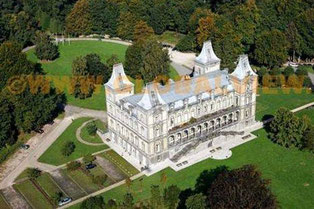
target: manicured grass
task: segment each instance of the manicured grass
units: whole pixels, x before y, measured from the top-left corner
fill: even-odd
[[[240,167],[246,164],[252,164],[256,165],[258,170],[262,172],[263,178],[271,179],[271,188],[278,200],[282,208],[312,208],[314,204],[313,194],[314,192],[314,158],[313,154],[295,149],[287,149],[273,143],[267,138],[265,130],[262,129],[254,133],[259,137],[232,150],[232,157],[226,160],[216,160],[208,159],[180,171],[176,172],[169,168],[151,176],[143,178],[143,190],[141,193],[141,184],[139,180],[135,180],[132,184],[131,189],[135,200],[146,199],[150,197],[150,186],[155,184],[160,185],[160,181],[161,173],[164,172],[167,177],[167,185],[175,184],[182,189],[193,188],[197,178],[202,171],[224,165],[232,169]],[[125,184],[102,194],[106,200],[112,199],[122,200],[123,196],[128,190]],[[70,208],[79,208],[79,204]]]
[[[89,124],[86,124],[81,130],[81,137],[84,141],[92,143],[103,143],[103,142],[99,135],[97,134],[96,134],[93,136],[89,134],[87,130],[87,125]],[[96,126],[103,131],[105,131],[105,128],[103,122],[102,123],[99,119],[98,121],[97,119]]]
[[[32,169],[28,168],[24,170],[15,180],[15,182],[19,180],[21,180],[27,178],[28,178],[28,172]]]
[[[119,44],[107,42],[97,41],[72,41],[70,45],[68,44],[59,44],[60,57],[55,60],[51,62],[46,63],[42,63],[42,67],[48,75],[68,75],[68,76],[72,74],[72,63],[75,58],[79,56],[83,56],[91,53],[95,53],[99,55],[104,63],[112,54],[116,54],[121,62],[124,62],[124,58],[127,46]],[[34,62],[40,62],[37,58],[34,53],[35,49],[33,49],[29,51],[28,50],[27,55],[30,60]]]
[[[36,180],[42,189],[48,194],[50,198],[52,198],[54,197],[56,193],[62,192],[58,186],[56,184],[52,178],[49,173],[45,173],[36,179]]]
[[[38,209],[45,209],[52,208],[52,206],[42,193],[34,186],[30,180],[28,180],[19,184],[15,184],[14,186],[24,197],[30,204],[33,208]]]
[[[0,194],[0,208],[3,209],[9,209],[10,207],[6,201],[1,193]]]
[[[310,107],[312,108],[308,108],[297,112],[295,114],[300,117],[306,116],[310,119],[312,124],[314,124],[314,107]]]
[[[257,120],[262,120],[263,117],[267,115],[271,115],[275,113],[277,109],[281,107],[285,107],[289,109],[293,109],[295,108],[314,101],[314,94],[309,92],[310,91],[303,89],[299,91],[301,92],[296,92],[293,90],[290,91],[277,88],[277,89],[273,88],[275,89],[259,89],[257,98],[256,117]]]
[[[122,157],[112,150],[110,150],[103,153],[100,156],[104,157],[113,163],[124,173],[128,176],[130,177],[138,173],[139,173],[139,171],[124,159]]]
[[[100,186],[97,185],[92,182],[92,177],[86,174],[81,170],[80,169],[73,171],[69,171],[65,169],[65,170],[62,171],[78,184],[81,188],[88,193],[91,193],[96,191],[100,189],[101,189]]]
[[[80,118],[75,120],[70,124],[70,125],[58,138],[47,150],[39,159],[39,161],[45,163],[55,165],[60,165],[77,159],[88,154],[91,154],[104,149],[108,148],[108,146],[107,145],[99,146],[89,146],[82,143],[78,141],[75,135],[76,134],[76,130],[85,122],[91,119],[92,118]],[[62,151],[63,146],[69,141],[74,143],[76,147],[75,146],[75,151],[69,156],[67,157],[63,155],[61,149]]]
[[[172,65],[170,65],[169,76],[172,80],[177,81],[181,79],[181,78],[177,71],[174,69]]]
[[[162,42],[164,42],[175,45],[178,43],[181,38],[185,36],[186,35],[178,33],[171,31],[165,31],[163,34],[159,35],[157,35],[157,39]]]

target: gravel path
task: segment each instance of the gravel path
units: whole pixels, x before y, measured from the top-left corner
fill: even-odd
[[[112,163],[108,160],[102,157],[97,156],[96,159],[97,159],[97,163],[104,169],[105,173],[109,175],[109,177],[115,181],[115,182],[120,181],[124,179],[125,179],[125,177],[117,167]]]
[[[11,186],[2,190],[2,193],[7,202],[8,202],[13,209],[31,209],[31,208],[24,198],[16,191],[15,190],[12,186]]]

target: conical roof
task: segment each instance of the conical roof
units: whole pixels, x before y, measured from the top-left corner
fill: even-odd
[[[214,52],[211,41],[210,40],[206,42],[204,42],[202,50],[200,54],[195,59],[196,62],[206,65],[205,64],[216,62],[219,62],[220,60],[216,55]]]

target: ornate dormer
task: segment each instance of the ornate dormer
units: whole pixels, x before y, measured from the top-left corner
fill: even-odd
[[[194,75],[199,75],[204,74],[218,70],[220,70],[220,64],[221,60],[218,58],[214,52],[211,41],[209,40],[203,44],[203,47],[201,53],[195,59],[195,70]]]

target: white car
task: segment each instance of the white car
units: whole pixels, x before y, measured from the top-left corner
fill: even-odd
[[[60,206],[66,205],[67,204],[71,202],[72,200],[72,198],[68,197],[61,199],[58,204]]]

